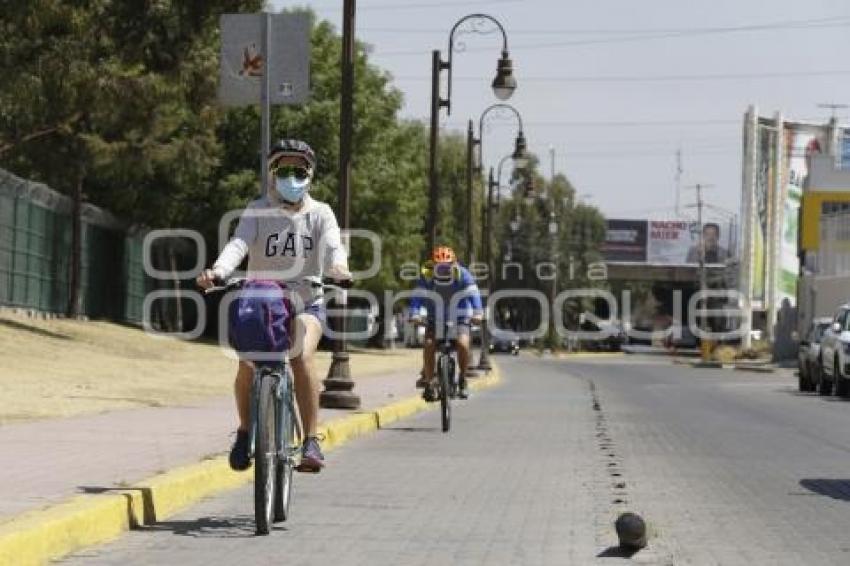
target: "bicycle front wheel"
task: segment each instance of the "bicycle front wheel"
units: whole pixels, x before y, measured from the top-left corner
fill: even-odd
[[[275,379],[270,375],[263,375],[259,381],[259,389],[256,420],[255,459],[254,469],[255,475],[254,488],[256,531],[258,535],[267,535],[270,531],[273,520],[273,506],[275,499],[277,456],[277,444],[276,440],[277,432],[277,405],[275,397]]]
[[[276,485],[275,489],[274,522],[286,521],[289,517],[294,463],[298,449],[298,442],[296,428],[296,415],[291,380],[284,378],[279,407],[281,411],[280,417],[281,421],[280,456],[277,462],[275,477]]]
[[[451,383],[451,362],[444,356],[440,356],[438,363],[438,369],[440,393],[441,413],[442,431],[447,432],[450,430],[451,418],[450,393]]]

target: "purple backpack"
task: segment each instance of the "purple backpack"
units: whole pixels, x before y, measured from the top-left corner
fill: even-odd
[[[231,345],[241,357],[251,358],[251,353],[261,353],[284,352],[290,347],[289,334],[289,327],[292,311],[290,302],[285,296],[283,288],[277,282],[264,280],[249,280],[244,283],[238,298],[229,305],[229,337]]]

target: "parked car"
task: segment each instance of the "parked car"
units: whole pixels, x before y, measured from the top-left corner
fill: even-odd
[[[821,317],[813,320],[800,342],[798,352],[798,361],[799,391],[814,391],[820,387],[820,370],[818,363],[821,347],[821,341],[825,332],[832,325],[832,319],[828,317]]]
[[[848,396],[850,384],[847,377],[850,372],[850,323],[850,304],[846,304],[838,308],[830,326],[825,331],[822,338],[818,362],[820,370],[820,379],[818,392],[823,395],[829,395],[833,390],[837,396]]]
[[[517,356],[519,352],[519,341],[516,335],[511,332],[500,332],[490,337],[490,352],[495,352],[510,353]]]
[[[580,318],[580,330],[584,332],[590,332],[599,333],[599,337],[581,340],[581,348],[590,351],[619,351],[625,341],[626,335],[622,325],[619,320],[600,320],[596,322],[586,318],[582,315]]]

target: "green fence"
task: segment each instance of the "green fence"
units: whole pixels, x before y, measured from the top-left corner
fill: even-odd
[[[0,169],[0,305],[28,308],[46,312],[63,313],[67,311],[69,292],[68,285],[72,235],[71,200],[41,184],[24,180]],[[152,288],[152,282],[145,276],[142,264],[142,234],[129,231],[127,226],[104,210],[85,204],[82,211],[80,313],[90,317],[139,323],[142,318],[142,305],[145,294]]]

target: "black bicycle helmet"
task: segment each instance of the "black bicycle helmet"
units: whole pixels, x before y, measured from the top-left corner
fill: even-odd
[[[314,152],[310,146],[305,142],[297,139],[282,139],[273,144],[268,155],[268,159],[270,163],[285,155],[302,157],[309,163],[310,167],[314,169],[316,165],[316,157]]]

